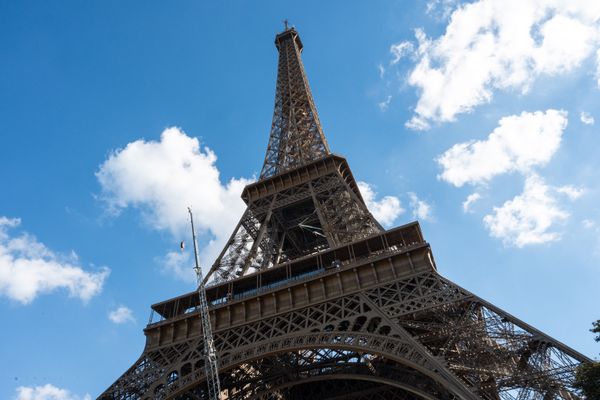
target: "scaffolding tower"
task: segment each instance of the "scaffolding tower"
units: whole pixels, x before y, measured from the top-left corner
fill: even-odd
[[[207,380],[209,400],[219,400],[220,388],[220,383],[218,373],[218,363],[213,338],[206,296],[205,285],[203,281],[203,274],[199,263],[197,242],[195,233],[192,209],[188,207],[192,232],[195,261],[195,265],[194,269],[196,276],[198,287],[197,289],[200,303],[199,306],[202,325],[202,329],[205,359],[205,371]]]

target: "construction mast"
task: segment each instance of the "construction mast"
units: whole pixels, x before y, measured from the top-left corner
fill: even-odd
[[[198,287],[197,289],[200,303],[199,306],[202,325],[202,329],[205,359],[205,370],[208,388],[209,400],[219,400],[220,388],[220,383],[218,373],[218,365],[211,327],[205,288],[202,271],[199,263],[197,242],[195,233],[192,209],[188,207],[190,218],[194,248],[195,264],[194,270],[196,274]]]

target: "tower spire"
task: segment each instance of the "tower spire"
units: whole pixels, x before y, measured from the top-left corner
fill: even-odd
[[[330,151],[321,126],[301,58],[303,46],[299,36],[294,27],[289,27],[286,20],[286,29],[275,37],[275,43],[279,52],[278,71],[274,112],[269,142],[260,178],[266,178],[286,171],[330,155]]]

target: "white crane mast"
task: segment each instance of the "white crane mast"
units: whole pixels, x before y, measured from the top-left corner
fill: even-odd
[[[198,286],[198,292],[200,303],[200,317],[201,315],[205,360],[205,370],[210,400],[219,400],[220,390],[220,384],[218,372],[218,365],[216,352],[215,350],[207,303],[205,286],[203,282],[203,277],[199,262],[197,244],[194,226],[192,210],[188,206],[192,231],[194,249],[195,263],[194,271],[195,269]]]

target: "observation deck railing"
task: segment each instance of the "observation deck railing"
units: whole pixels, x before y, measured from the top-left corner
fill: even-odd
[[[346,245],[328,249],[283,263],[275,267],[253,273],[230,281],[218,283],[207,286],[206,291],[209,308],[221,307],[229,303],[246,299],[288,285],[294,285],[302,281],[306,281],[335,270],[348,268],[364,263],[364,261],[409,251],[414,248],[426,245],[418,222],[413,222],[402,226],[392,229]],[[188,314],[196,312],[199,305],[199,299],[196,291],[152,305],[152,310],[148,327],[156,325],[168,320],[183,318]]]

